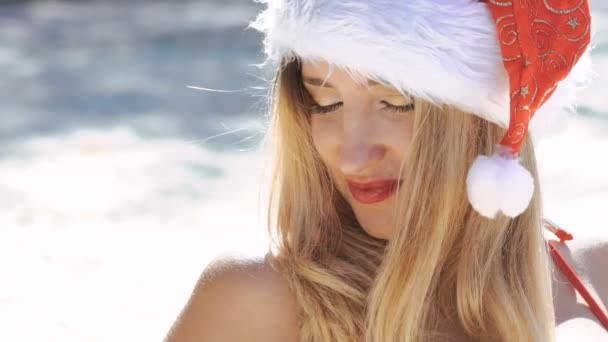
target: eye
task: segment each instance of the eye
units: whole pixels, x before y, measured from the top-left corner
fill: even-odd
[[[394,112],[403,113],[408,112],[414,110],[415,107],[413,102],[409,103],[406,105],[400,106],[396,106],[389,103],[385,101],[381,101],[385,106],[383,109]]]
[[[326,106],[321,106],[315,103],[310,106],[310,112],[313,114],[323,114],[332,112],[336,110],[341,106],[342,106],[342,102],[339,102],[334,104]]]

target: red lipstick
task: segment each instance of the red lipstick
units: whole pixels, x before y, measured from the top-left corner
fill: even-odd
[[[370,204],[382,201],[391,196],[397,189],[401,183],[401,182],[395,179],[385,179],[366,182],[359,182],[348,179],[346,181],[349,187],[351,193],[354,198],[361,203],[366,204]]]

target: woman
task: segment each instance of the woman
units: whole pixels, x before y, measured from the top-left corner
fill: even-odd
[[[266,54],[279,65],[271,95],[270,141],[276,163],[270,219],[274,244],[263,260],[219,258],[206,268],[189,302],[166,339],[171,342],[202,341],[548,341],[565,338],[573,331],[585,341],[608,339],[608,334],[595,312],[573,313],[571,286],[555,269],[543,236],[543,222],[533,145],[526,131],[532,117],[553,116],[571,105],[573,90],[586,74],[589,39],[589,7],[584,1],[511,2],[492,0],[487,3],[468,0],[357,1],[353,0],[300,1],[275,0],[258,18],[253,27],[265,33]],[[592,291],[607,291],[586,283]],[[574,324],[568,319],[581,316]]]

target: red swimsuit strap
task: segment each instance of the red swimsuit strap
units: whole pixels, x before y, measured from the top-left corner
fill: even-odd
[[[589,306],[591,310],[598,318],[607,331],[608,329],[608,313],[606,313],[593,297],[590,292],[571,266],[568,263],[557,247],[557,243],[563,243],[566,241],[574,239],[572,235],[558,226],[548,219],[544,219],[545,227],[557,236],[561,241],[547,240],[553,259],[562,272],[573,285]]]

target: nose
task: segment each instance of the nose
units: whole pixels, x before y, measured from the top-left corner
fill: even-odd
[[[349,120],[345,120],[344,125],[340,148],[340,168],[342,173],[346,176],[364,178],[372,175],[371,173],[375,169],[377,164],[382,160],[386,153],[386,147],[382,142],[379,135],[374,133],[373,126],[361,119],[356,119],[354,115]]]

